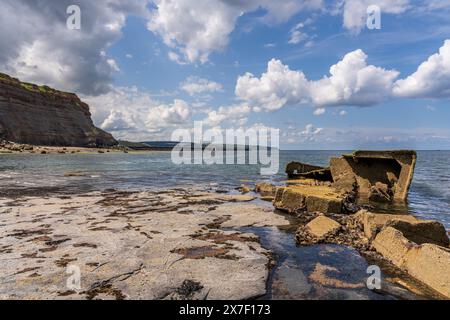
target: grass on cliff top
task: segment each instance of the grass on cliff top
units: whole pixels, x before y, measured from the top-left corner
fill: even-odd
[[[38,86],[30,83],[21,82],[21,86],[26,89],[33,92],[38,92],[46,94],[53,94],[63,96],[70,96],[71,94],[54,89],[51,88],[45,85]]]
[[[0,73],[0,79],[14,84],[20,83],[21,87],[29,91],[34,92],[46,94],[52,94],[61,96],[66,97],[71,97],[72,95],[73,94],[53,89],[46,85],[43,85],[39,86],[35,84],[25,82],[21,82],[20,80],[13,78],[6,74],[2,73]]]

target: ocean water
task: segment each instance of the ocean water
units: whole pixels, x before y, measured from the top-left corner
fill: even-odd
[[[0,155],[0,197],[13,193],[20,194],[21,190],[34,190],[37,195],[40,189],[52,189],[69,192],[84,192],[112,188],[121,189],[166,188],[182,186],[203,185],[222,190],[232,190],[243,183],[251,184],[257,181],[269,181],[281,184],[286,178],[284,171],[285,165],[293,160],[326,166],[331,156],[338,156],[349,151],[280,151],[280,169],[278,174],[273,176],[261,176],[259,166],[253,165],[173,165],[169,152],[132,153],[78,154],[38,155],[32,154],[9,154]],[[450,151],[420,151],[407,206],[400,209],[422,218],[437,220],[445,224],[446,228],[450,230]],[[65,177],[67,172],[78,172],[83,176]]]

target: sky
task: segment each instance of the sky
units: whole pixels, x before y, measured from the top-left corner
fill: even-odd
[[[120,139],[135,141],[169,140],[175,129],[194,127],[194,121],[202,121],[205,127],[216,130],[228,128],[275,128],[280,130],[281,149],[333,149],[338,150],[363,149],[450,149],[450,0],[340,0],[336,1],[314,0],[98,0],[2,0],[0,11],[0,71],[25,81],[33,82],[76,93],[89,104],[95,124]],[[80,29],[68,28],[67,21],[74,14],[66,10],[71,4],[80,7]],[[375,20],[374,9],[380,9],[380,20]],[[379,28],[372,28],[374,21],[379,21]]]

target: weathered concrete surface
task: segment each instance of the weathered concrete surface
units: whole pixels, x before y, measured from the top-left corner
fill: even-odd
[[[409,274],[425,284],[429,286],[441,294],[450,299],[450,249],[432,244],[427,244],[419,245],[408,240],[400,231],[390,227],[385,227],[377,236],[373,242],[374,248],[387,259],[400,268],[406,270]]]
[[[403,235],[409,240],[415,243],[420,244],[433,244],[445,247],[449,247],[450,243],[448,235],[446,230],[443,224],[437,221],[423,221],[419,220],[415,221],[400,220],[394,219],[386,224],[402,232]]]
[[[0,199],[0,270],[0,299],[246,299],[263,295],[266,291],[270,253],[262,247],[255,235],[243,233],[232,229],[250,225],[287,225],[288,221],[264,207],[247,203],[253,197],[238,195],[224,195],[189,189],[178,189],[165,191],[117,191],[97,192],[83,195],[39,198]],[[67,281],[71,275],[66,273],[71,265],[81,271],[81,289],[67,288]]]
[[[343,205],[344,198],[342,194],[338,193],[332,188],[324,186],[306,186],[296,185],[294,186],[284,187],[278,188],[274,203],[274,206],[278,209],[286,211],[290,213],[295,213],[301,211],[331,213],[341,213]]]
[[[415,151],[356,151],[353,154],[331,159],[331,172],[333,180],[338,188],[352,189],[355,182],[357,186],[358,194],[371,200],[380,201],[406,200],[407,196],[413,177],[417,156]]]
[[[448,247],[450,243],[445,227],[440,222],[419,220],[411,215],[384,214],[378,213],[372,213],[365,210],[362,210],[354,215],[355,220],[363,225],[365,236],[370,239],[374,239],[377,234],[386,226],[390,226],[402,232],[403,236],[409,240],[419,244],[428,243]]]
[[[337,222],[332,219],[329,218],[324,216],[319,216],[307,224],[306,227],[307,231],[309,231],[311,235],[317,238],[322,238],[328,235],[336,234],[341,228],[341,225]]]
[[[406,256],[410,249],[417,245],[404,237],[401,232],[391,227],[387,227],[378,234],[372,243],[373,247],[384,257],[389,260],[395,265],[400,268],[404,265]]]
[[[364,229],[365,236],[370,239],[373,239],[382,228],[389,222],[393,220],[399,220],[403,221],[414,222],[418,221],[414,216],[410,215],[383,214],[373,213],[369,212],[365,210],[362,210],[354,215],[354,218],[363,225]]]
[[[314,172],[321,172],[327,168],[320,167],[295,161],[287,164],[286,169],[285,171],[290,179],[297,178],[305,178],[311,175],[311,174],[314,175]]]
[[[408,252],[404,266],[408,273],[419,280],[428,285],[449,299],[450,299],[450,249],[430,244],[424,244],[419,247],[414,248]]]

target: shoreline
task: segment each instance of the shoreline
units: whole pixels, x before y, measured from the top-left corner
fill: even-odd
[[[5,276],[0,277],[1,286],[0,299],[202,299],[254,299],[259,297],[274,298],[329,298],[338,293],[368,299],[401,299],[436,298],[428,291],[408,282],[408,278],[385,283],[386,291],[377,293],[364,288],[365,270],[357,271],[354,279],[345,272],[346,254],[356,255],[356,250],[349,253],[340,246],[320,245],[317,258],[309,257],[308,247],[295,249],[294,233],[300,223],[293,216],[275,211],[269,202],[262,201],[256,193],[238,194],[223,194],[190,187],[161,190],[109,190],[72,194],[56,194],[51,190],[41,195],[0,199],[1,224],[0,251],[5,258],[0,263]],[[297,255],[295,259],[308,259],[316,264],[312,272],[285,266],[286,258],[280,258],[286,250],[284,245]],[[80,267],[82,288],[78,290],[66,290],[67,268],[74,265]],[[343,260],[335,268],[342,268],[338,274],[325,274],[320,260],[328,256],[332,261]],[[281,248],[273,240],[273,236],[284,240]],[[286,278],[283,273],[296,271],[297,275]],[[192,293],[183,290],[186,286],[196,288]]]
[[[159,148],[148,150],[135,150],[131,148],[121,146],[111,147],[89,147],[57,146],[42,146],[23,144],[16,143],[10,142],[0,141],[0,155],[15,154],[90,154],[117,153],[130,153],[135,154],[155,152],[170,152],[171,150],[167,149],[167,150]]]

